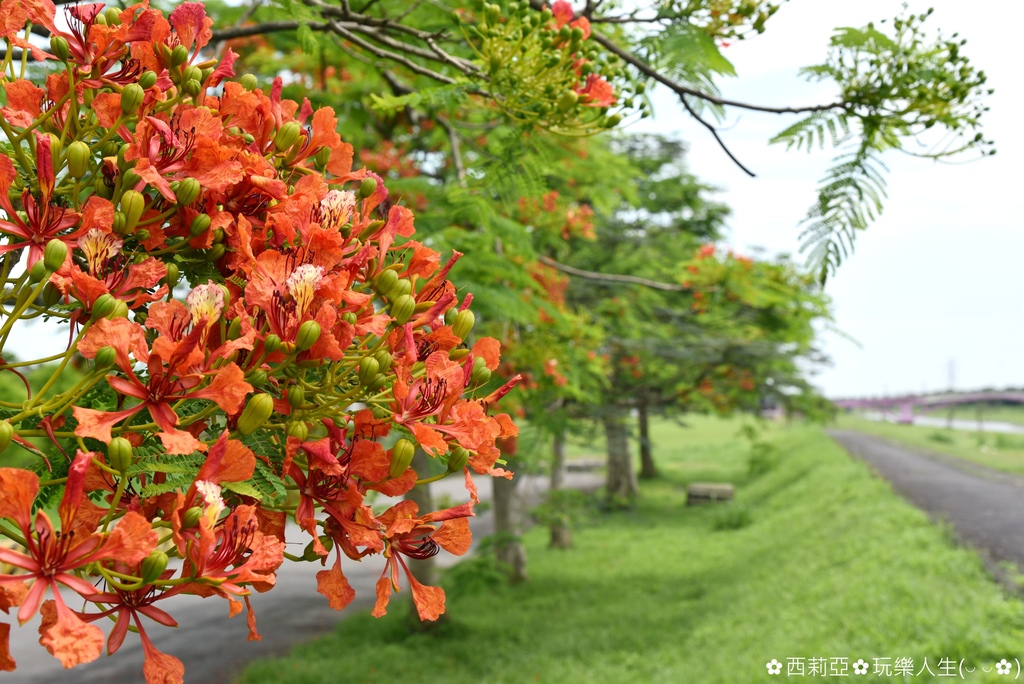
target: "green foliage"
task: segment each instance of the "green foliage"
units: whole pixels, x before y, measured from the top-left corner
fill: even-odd
[[[730,502],[720,505],[715,505],[712,521],[712,529],[719,531],[726,531],[739,530],[750,526],[753,522],[753,515],[750,508],[742,503],[734,502]]]

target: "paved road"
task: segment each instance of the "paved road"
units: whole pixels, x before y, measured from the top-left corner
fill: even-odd
[[[383,568],[383,558],[375,557],[360,562],[344,561],[343,568],[356,593],[356,599],[346,610],[339,613],[330,609],[325,598],[316,592],[315,573],[322,569],[319,563],[285,563],[279,571],[276,587],[270,593],[253,595],[252,600],[263,642],[249,642],[244,612],[229,621],[226,601],[185,596],[174,597],[160,604],[179,621],[179,629],[168,629],[155,624],[147,625],[147,631],[158,648],[181,659],[186,665],[185,682],[191,684],[226,684],[250,661],[284,653],[293,645],[330,631],[335,623],[346,615],[372,606],[375,594],[373,587]],[[38,644],[38,617],[20,628],[15,623],[11,631],[11,650],[19,667],[14,673],[0,673],[0,684],[130,684],[142,681],[142,651],[137,636],[130,634],[116,655],[67,671]],[[455,503],[466,499],[460,478],[450,478],[432,486],[434,496],[450,495]],[[538,501],[547,484],[546,478],[524,476],[519,488],[526,501]],[[604,480],[599,473],[568,473],[565,486],[586,489],[597,488]],[[493,532],[493,516],[488,511],[470,520],[475,540]],[[487,478],[477,478],[482,501],[490,498],[491,488]],[[437,557],[440,565],[448,565],[459,560],[443,552]],[[69,595],[69,605],[77,607]]]
[[[978,550],[992,570],[1001,575],[996,562],[1011,561],[1024,569],[1024,478],[988,469],[956,458],[896,445],[878,437],[858,432],[830,431],[831,436],[852,454],[866,461],[881,475],[890,481],[897,492],[933,517],[949,522],[961,542]]]

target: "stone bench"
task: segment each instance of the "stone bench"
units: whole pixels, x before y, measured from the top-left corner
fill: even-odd
[[[734,497],[734,485],[727,483],[691,483],[687,489],[687,506],[696,505],[719,501],[731,501]]]

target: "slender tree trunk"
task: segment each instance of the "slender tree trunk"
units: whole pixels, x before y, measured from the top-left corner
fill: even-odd
[[[511,480],[499,477],[492,479],[495,523],[495,550],[498,560],[507,566],[510,582],[515,583],[525,582],[528,578],[526,571],[526,552],[521,540],[522,528],[522,506],[516,490],[519,479],[515,477]]]
[[[652,445],[649,433],[649,428],[648,405],[645,397],[641,395],[638,405],[639,447],[641,462],[641,469],[639,475],[640,479],[652,479],[657,477],[657,470],[653,460],[652,449]]]
[[[434,586],[437,582],[438,574],[434,556],[423,560],[419,560],[411,558],[406,559],[411,573],[421,584]],[[405,495],[405,499],[416,502],[419,508],[419,514],[423,515],[434,510],[433,502],[429,484],[423,484],[415,487]],[[410,601],[409,623],[412,630],[428,630],[447,619],[447,613],[441,615],[437,622],[432,623],[420,620],[414,604]],[[430,472],[432,460],[426,453],[417,448],[411,466],[421,477],[425,477]],[[411,589],[402,587],[409,592],[411,598]]]
[[[609,408],[603,417],[603,421],[607,442],[608,463],[607,484],[607,508],[612,509],[627,509],[633,507],[638,489],[636,475],[631,460],[625,412],[622,408]]]
[[[549,494],[553,495],[564,487],[565,465],[565,432],[564,428],[555,434],[552,445],[553,458]],[[557,518],[550,526],[551,536],[551,547],[565,549],[571,548],[573,544],[571,528],[565,521]]]

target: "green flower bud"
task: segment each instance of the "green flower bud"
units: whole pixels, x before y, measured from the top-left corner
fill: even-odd
[[[199,214],[191,221],[189,232],[191,237],[197,237],[207,231],[211,224],[212,220],[210,216],[206,214]]]
[[[227,336],[229,340],[237,340],[241,335],[242,320],[241,317],[237,317],[230,322],[227,332]]]
[[[179,66],[185,63],[188,59],[188,49],[182,45],[178,45],[173,50],[171,54],[171,62],[172,66]]]
[[[277,334],[268,334],[264,340],[264,348],[266,353],[270,354],[274,353],[280,349],[282,345],[282,340]]]
[[[99,296],[93,305],[91,313],[91,320],[96,321],[103,318],[107,318],[114,310],[119,300],[108,293]]]
[[[273,412],[273,399],[269,394],[261,393],[252,397],[246,405],[239,418],[237,424],[239,432],[244,436],[251,434],[263,426],[268,420]]]
[[[277,132],[274,139],[274,144],[277,150],[282,152],[292,147],[299,139],[301,132],[301,127],[297,122],[292,121],[283,125]]]
[[[163,281],[169,288],[173,288],[178,282],[180,278],[180,270],[177,264],[173,262],[166,263],[167,274],[163,280]]]
[[[147,558],[143,560],[140,570],[141,578],[145,584],[149,584],[158,579],[166,569],[169,560],[167,554],[161,551],[157,550],[151,553]]]
[[[305,403],[305,390],[300,386],[294,384],[287,392],[287,398],[289,405],[295,408],[302,407]]]
[[[46,307],[53,307],[60,299],[63,296],[61,292],[53,283],[47,282],[44,286],[42,293],[43,300]]]
[[[614,114],[610,116],[607,116],[602,125],[606,128],[613,128],[617,126],[622,120],[622,116],[618,114]]]
[[[445,311],[444,318],[444,323],[450,326],[454,324],[455,318],[459,312],[456,307],[451,307]]]
[[[253,91],[259,87],[259,82],[257,77],[254,74],[248,73],[242,76],[239,80],[240,85],[248,91]]]
[[[566,91],[557,99],[556,106],[559,112],[564,113],[568,112],[577,105],[580,96],[574,91]]]
[[[114,364],[116,360],[116,350],[111,346],[105,346],[97,350],[94,360],[96,369],[108,368]]]
[[[215,244],[206,254],[206,260],[210,262],[216,262],[223,258],[226,253],[226,246],[223,244]]]
[[[573,43],[577,43],[583,39],[584,34],[584,30],[580,27],[577,26],[572,29],[570,38]]]
[[[199,80],[190,79],[185,82],[183,88],[186,93],[193,98],[199,96],[203,89],[202,85]]]
[[[458,313],[455,317],[452,326],[452,330],[453,334],[462,340],[466,339],[473,328],[475,323],[475,316],[471,310],[467,309]]]
[[[302,559],[308,562],[313,562],[323,559],[315,550],[314,542],[310,541],[304,549]],[[321,544],[328,553],[333,549],[333,539],[327,535],[321,535],[319,538]]]
[[[486,384],[490,380],[491,372],[487,367],[484,359],[480,357],[476,357],[474,360],[474,364],[471,376],[471,383],[475,386]]]
[[[143,194],[134,190],[127,190],[122,195],[119,205],[120,210],[125,216],[125,228],[128,232],[132,231],[142,216],[145,209],[146,199]]]
[[[51,272],[59,270],[64,263],[68,253],[68,245],[61,240],[57,239],[51,239],[45,246],[43,259],[46,269]]]
[[[359,363],[357,376],[361,384],[365,386],[370,384],[379,371],[379,363],[374,357],[365,357]]]
[[[183,71],[183,80],[191,80],[202,81],[202,70],[198,66],[192,65],[187,67]]]
[[[499,22],[501,14],[501,8],[499,5],[490,3],[485,6],[485,14],[486,22],[490,25],[495,25]]]
[[[391,368],[393,361],[392,355],[385,349],[382,349],[374,354],[374,358],[378,361],[378,372],[385,373]]]
[[[108,7],[104,12],[108,25],[113,26],[121,25],[121,21],[118,9],[114,7]]]
[[[268,377],[267,372],[262,370],[254,370],[246,376],[246,381],[255,388],[259,388],[266,384]]]
[[[126,302],[117,298],[112,312],[107,317],[108,319],[127,318],[129,310]]]
[[[361,183],[357,194],[359,198],[364,199],[369,197],[376,192],[378,184],[376,179],[372,177],[366,177]]]
[[[154,87],[158,79],[157,74],[151,70],[146,70],[140,77],[138,83],[144,89],[148,89]]]
[[[203,513],[201,506],[193,506],[185,511],[181,519],[181,529],[190,529],[195,527],[198,525]]]
[[[373,280],[373,285],[377,292],[381,294],[386,294],[393,288],[399,279],[398,272],[389,269],[382,272]]]
[[[50,44],[51,52],[59,61],[66,62],[70,56],[70,50],[68,41],[64,37],[53,35],[50,39]]]
[[[456,361],[466,358],[471,352],[469,349],[463,348],[459,348],[449,351],[449,359]]]
[[[123,114],[133,114],[137,112],[145,97],[145,90],[135,82],[124,87],[121,94],[120,104]]]
[[[326,167],[330,160],[331,154],[330,148],[326,147],[322,147],[315,155],[314,159],[317,165],[322,168]]]
[[[405,295],[411,294],[412,287],[411,280],[403,278],[398,280],[386,294],[387,298],[393,301]]]
[[[126,439],[122,437],[114,437],[108,445],[107,452],[107,458],[109,466],[119,473],[124,476],[131,464],[133,459],[133,448],[131,443]]]
[[[321,326],[315,321],[310,320],[301,324],[296,335],[296,349],[301,352],[309,349],[314,345],[321,335]]]
[[[29,280],[30,284],[35,284],[42,280],[46,275],[47,271],[45,262],[42,260],[38,260],[29,271]],[[29,291],[28,287],[25,291]]]
[[[2,420],[0,423],[0,453],[4,452],[13,439],[15,430],[12,424],[7,420]]]
[[[218,244],[222,242],[226,239],[226,234],[223,228],[218,228],[213,231],[213,240],[214,244]]]
[[[387,384],[387,376],[383,374],[378,374],[371,379],[371,380],[367,385],[367,391],[370,393],[375,393],[381,390]]]
[[[452,450],[448,457],[447,472],[452,473],[459,472],[465,468],[468,462],[471,452],[460,446]]]
[[[390,478],[397,478],[404,474],[411,464],[415,451],[415,445],[409,440],[404,438],[398,440],[392,448],[391,453],[391,462],[389,472]]]
[[[81,179],[87,171],[91,157],[91,152],[89,146],[82,141],[76,140],[69,145],[66,151],[67,166],[69,175],[76,179]]]
[[[415,311],[416,303],[414,298],[410,295],[403,295],[393,302],[391,308],[391,314],[397,324],[403,325],[409,321]]]
[[[123,236],[127,234],[127,220],[125,214],[122,212],[115,212],[112,229],[115,234]]]
[[[305,422],[299,421],[291,423],[288,427],[287,434],[289,437],[293,437],[301,441],[305,441],[308,435],[309,431],[308,427]]]
[[[201,191],[201,187],[197,179],[191,178],[186,178],[180,182],[177,188],[174,192],[176,200],[179,205],[187,205],[191,204],[198,198]]]

